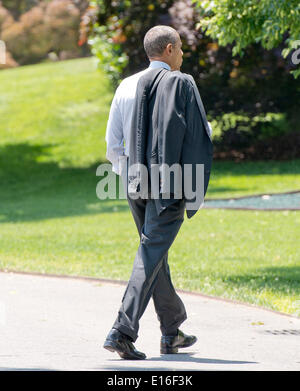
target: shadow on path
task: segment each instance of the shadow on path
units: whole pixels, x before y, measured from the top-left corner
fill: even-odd
[[[258,362],[252,361],[239,361],[233,360],[213,359],[205,358],[193,357],[195,353],[178,353],[176,354],[169,354],[161,355],[160,357],[156,357],[146,358],[145,362],[149,361],[166,362],[164,361],[171,362],[190,362],[202,364],[238,364],[238,365],[243,364],[258,364]],[[119,362],[123,362],[125,360],[121,359],[111,359],[107,361]],[[106,365],[106,368],[114,368],[112,367],[107,367]]]

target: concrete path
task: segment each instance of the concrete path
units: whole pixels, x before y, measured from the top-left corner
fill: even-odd
[[[111,353],[102,348],[104,340],[116,316],[125,286],[90,280],[29,275],[0,272],[0,370],[7,370],[144,370],[268,370],[300,370],[300,319],[249,306],[214,299],[203,296],[180,293],[188,311],[188,320],[181,326],[184,332],[197,335],[198,343],[176,355],[159,355],[160,331],[152,300],[141,320],[139,337],[136,342],[136,347],[147,354],[147,361],[122,361],[116,353]]]

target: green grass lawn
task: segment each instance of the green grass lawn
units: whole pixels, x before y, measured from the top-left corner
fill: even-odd
[[[108,112],[113,93],[105,76],[97,70],[93,57],[54,63],[44,63],[0,72],[1,93],[0,106],[0,269],[128,279],[138,244],[138,237],[126,200],[110,200],[100,201],[96,196],[96,186],[99,180],[95,175],[97,166],[105,160],[105,130]],[[300,295],[300,213],[296,211],[245,211],[202,209],[190,220],[185,217],[185,221],[170,251],[169,262],[175,287],[234,299],[260,305],[293,314],[300,313],[299,303]],[[207,198],[221,198],[300,189],[300,160],[284,162],[214,162]]]

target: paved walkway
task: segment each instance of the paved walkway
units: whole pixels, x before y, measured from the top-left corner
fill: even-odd
[[[293,191],[293,192],[270,194],[265,194],[250,196],[244,196],[235,198],[221,199],[209,199],[205,200],[204,204],[204,208],[222,208],[235,209],[270,210],[300,210],[300,191]]]
[[[188,319],[182,326],[183,331],[198,335],[198,343],[176,355],[159,355],[160,332],[152,301],[150,303],[141,321],[140,333],[135,346],[147,354],[147,361],[122,361],[116,353],[111,353],[102,348],[103,342],[115,318],[125,287],[120,285],[106,283],[90,280],[26,275],[1,272],[0,277],[0,370],[171,370],[300,370],[300,319],[249,306],[208,298],[203,296],[180,293],[188,311]]]

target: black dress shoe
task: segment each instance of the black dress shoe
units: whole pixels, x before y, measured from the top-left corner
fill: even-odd
[[[118,330],[113,328],[108,335],[103,346],[106,349],[112,352],[117,352],[121,358],[129,360],[141,360],[146,358],[145,354],[136,350],[134,346],[129,337],[122,333]]]
[[[163,336],[161,337],[161,341],[160,350],[161,354],[169,354],[178,353],[178,348],[183,348],[188,347],[194,344],[197,340],[196,336],[191,335],[187,335],[178,329],[178,334],[175,336]]]

